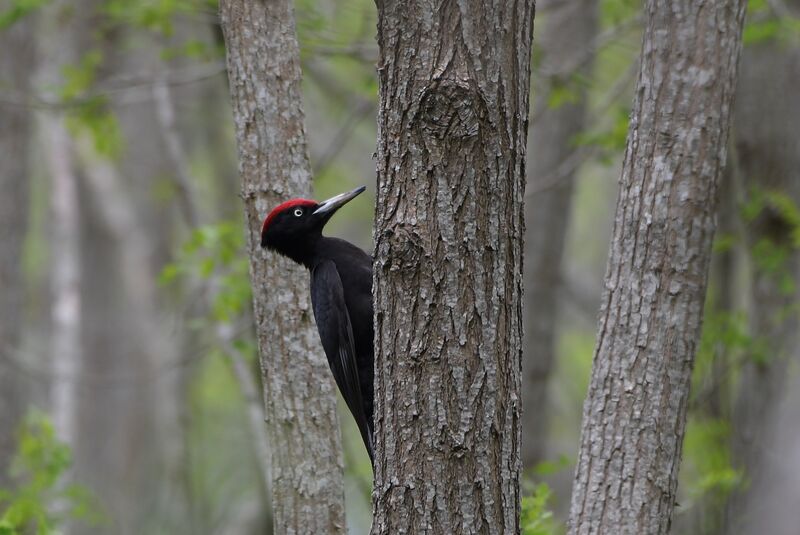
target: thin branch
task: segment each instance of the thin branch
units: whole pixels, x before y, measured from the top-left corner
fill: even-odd
[[[185,219],[190,227],[196,228],[200,223],[193,190],[193,183],[190,173],[190,168],[182,142],[176,126],[176,116],[170,88],[165,77],[160,77],[153,86],[153,93],[160,131],[165,143],[167,154],[175,170],[174,180],[178,193],[179,203]]]
[[[360,99],[345,121],[332,138],[326,149],[312,164],[312,168],[318,176],[324,172],[327,168],[338,156],[347,144],[356,128],[370,114],[375,112],[375,105],[372,101],[365,99]]]
[[[599,147],[593,146],[581,146],[575,148],[560,164],[547,175],[539,180],[535,187],[529,183],[526,189],[526,197],[536,195],[542,192],[558,186],[573,174],[581,165],[592,157],[600,153]],[[638,69],[638,58],[629,69],[625,76],[621,77],[618,82],[614,85],[592,115],[587,121],[587,125],[599,120],[600,115],[604,114],[624,93],[629,87]],[[536,115],[535,119],[541,117]]]
[[[120,104],[129,104],[148,101],[154,98],[152,88],[154,84],[160,81],[170,86],[186,85],[200,82],[216,77],[225,71],[225,62],[213,62],[207,64],[195,65],[165,73],[149,73],[121,76],[110,79],[107,83],[101,84],[77,98],[65,101],[56,97],[46,97],[35,93],[27,94],[6,90],[0,91],[0,106],[11,106],[60,111],[72,109],[86,104],[99,97],[108,97]]]
[[[250,432],[261,476],[260,481],[265,496],[269,496],[269,485],[271,480],[270,467],[267,461],[269,457],[269,446],[265,430],[265,416],[262,399],[244,354],[232,343],[236,333],[227,325],[219,324],[217,330],[217,338],[223,350],[227,355],[244,400],[249,424]]]

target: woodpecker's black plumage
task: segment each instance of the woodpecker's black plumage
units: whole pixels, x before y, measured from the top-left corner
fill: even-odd
[[[322,236],[322,229],[333,214],[343,205],[365,190],[363,186],[352,191],[338,195],[321,203],[305,199],[296,199],[283,203],[270,212],[262,227],[261,244],[307,267],[311,274],[311,296],[315,320],[327,359],[337,385],[357,424],[370,457],[374,463],[373,430],[373,382],[374,370],[372,284],[372,257],[348,241]]]

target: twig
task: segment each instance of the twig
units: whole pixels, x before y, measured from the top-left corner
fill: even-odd
[[[56,97],[46,97],[35,94],[24,94],[12,91],[0,91],[0,105],[23,107],[59,111],[68,110],[86,104],[99,97],[114,97],[116,102],[126,104],[146,101],[153,98],[152,86],[158,81],[163,79],[163,83],[172,86],[186,85],[206,80],[225,72],[225,66],[223,62],[214,62],[209,64],[197,65],[163,74],[145,74],[133,76],[120,76],[96,87],[77,98],[65,101]]]
[[[374,103],[366,99],[361,99],[350,114],[346,120],[332,138],[326,149],[312,164],[312,168],[317,175],[322,174],[331,163],[341,152],[346,145],[356,128],[370,113],[374,112],[375,107]]]
[[[189,227],[196,228],[199,224],[198,212],[194,200],[195,199],[189,168],[189,164],[176,125],[176,116],[169,86],[165,78],[161,76],[153,86],[153,93],[160,130],[166,146],[166,152],[175,170],[175,182],[178,192],[179,203]]]

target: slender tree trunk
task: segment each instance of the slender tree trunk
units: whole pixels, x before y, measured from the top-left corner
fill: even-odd
[[[501,2],[379,2],[380,89],[374,297],[376,313],[376,460],[373,534],[416,533],[519,533],[520,418],[523,207],[533,1],[511,3]]]
[[[797,354],[799,320],[795,308],[798,296],[798,277],[800,273],[800,253],[793,241],[795,223],[773,203],[768,202],[756,219],[747,224],[747,242],[753,261],[753,278],[751,288],[751,330],[765,345],[762,355],[755,355],[745,363],[741,373],[733,415],[732,451],[735,465],[744,469],[747,486],[732,496],[728,508],[728,524],[723,531],[730,534],[753,533],[760,529],[752,520],[761,517],[754,514],[763,502],[763,496],[784,468],[784,461],[771,461],[771,426],[784,396],[788,365]],[[747,46],[743,54],[734,124],[734,141],[736,162],[741,172],[743,190],[747,195],[774,192],[787,196],[796,206],[800,205],[800,109],[796,93],[786,88],[796,88],[800,82],[800,49],[777,41]],[[763,264],[763,258],[769,255],[764,246],[775,251],[783,251],[786,257],[777,270],[771,270]],[[800,15],[800,1],[789,2]]]
[[[530,131],[529,187],[533,190],[526,203],[527,238],[526,245],[525,335],[522,456],[524,467],[533,467],[544,459],[546,451],[548,419],[547,385],[553,368],[558,314],[557,299],[561,275],[561,262],[569,220],[575,172],[571,172],[551,187],[552,175],[574,151],[574,137],[584,129],[586,102],[586,85],[574,82],[576,78],[590,73],[592,61],[591,49],[597,29],[597,0],[577,0],[539,2],[540,9],[551,8],[537,36],[538,52],[541,56],[540,68],[548,77],[537,80],[545,86],[537,92],[534,107],[537,118]],[[561,84],[577,92],[574,100],[553,108],[548,105],[551,94]]]
[[[21,382],[12,363],[20,346],[23,323],[25,285],[22,269],[22,250],[28,223],[29,185],[29,151],[31,132],[31,115],[28,109],[0,103],[0,190],[0,488],[5,486],[8,466],[15,448],[14,434],[26,405],[25,392],[19,387]],[[13,50],[15,53],[0,53],[0,87],[25,95],[29,91],[34,61],[33,19],[29,18],[17,22],[10,27],[0,30],[0,50]]]
[[[85,375],[80,395],[79,422],[80,436],[75,454],[76,475],[101,496],[117,531],[124,533],[144,532],[152,520],[147,514],[158,507],[152,498],[155,488],[164,483],[156,469],[157,447],[162,446],[164,429],[159,429],[157,416],[166,410],[165,403],[156,401],[163,376],[154,374],[155,365],[175,355],[161,321],[155,284],[156,277],[149,263],[153,244],[136,210],[132,195],[126,189],[116,164],[97,154],[89,137],[83,133],[76,141],[76,152],[82,169],[81,212],[83,242],[81,256],[85,262],[82,295],[84,306],[83,342]],[[101,533],[108,527],[96,527],[87,532]],[[132,437],[152,437],[145,441],[137,441]]]
[[[51,399],[54,423],[60,439],[74,446],[77,411],[77,384],[81,370],[82,349],[80,339],[81,318],[80,271],[80,234],[78,192],[71,143],[62,118],[56,117],[45,120],[49,144],[48,152],[52,186],[52,211],[53,239],[51,286],[52,296],[52,352],[54,367],[54,381]]]
[[[230,325],[219,323],[215,326],[216,340],[229,359],[234,377],[240,389],[244,402],[256,463],[261,473],[261,489],[267,496],[270,486],[270,472],[268,462],[270,455],[264,424],[264,407],[259,395],[253,371],[249,365],[245,353],[234,345]],[[183,141],[177,127],[177,116],[171,91],[168,85],[162,81],[158,81],[154,87],[154,96],[158,112],[160,131],[168,152],[171,165],[174,171],[174,181],[178,194],[178,203],[185,223],[191,230],[197,230],[200,225],[199,209],[194,185],[196,181],[191,172]],[[204,297],[202,305],[206,312],[211,309],[215,295],[214,284],[210,281],[204,281],[194,287],[191,292],[200,292]]]
[[[148,323],[155,324],[156,334],[147,340],[147,365],[157,369],[168,369],[170,373],[159,373],[152,400],[142,400],[142,404],[153,403],[158,409],[153,413],[159,470],[158,478],[150,478],[149,496],[129,505],[131,510],[138,506],[153,511],[160,521],[174,522],[186,532],[194,533],[202,528],[207,511],[198,495],[199,487],[195,484],[198,471],[193,469],[195,447],[191,433],[190,386],[198,365],[198,359],[186,359],[185,355],[199,355],[202,348],[196,333],[182,332],[177,337],[169,335],[170,327],[162,322],[169,313],[169,301],[161,299],[161,289],[153,286],[153,281],[167,262],[173,261],[177,235],[175,211],[171,205],[154,199],[152,192],[162,188],[166,177],[173,176],[168,145],[158,133],[160,122],[157,98],[135,102],[113,101],[111,110],[120,124],[125,150],[118,162],[98,161],[97,155],[82,154],[92,173],[87,173],[87,184],[103,201],[98,211],[112,233],[131,231],[130,238],[120,240],[123,248],[118,254],[135,258],[120,265],[125,291],[138,286],[143,289],[129,298],[137,305],[131,308],[137,326],[149,330]],[[105,74],[109,80],[133,72],[160,73],[165,66],[160,56],[164,42],[141,43],[132,51],[117,44],[154,38],[134,28],[121,28],[108,34],[103,42]],[[181,93],[187,103],[194,101],[191,87],[188,83]],[[185,309],[170,310],[180,318]],[[109,208],[110,203],[119,204],[120,208]],[[153,311],[142,316],[137,312],[149,310]]]
[[[570,533],[667,534],[672,516],[685,424],[690,374],[699,337],[713,234],[718,180],[723,167],[745,8],[745,1],[648,0],[640,70],[622,174],[590,387],[584,407],[582,435],[571,506]]]
[[[288,1],[222,0],[220,9],[227,50],[227,60],[245,201],[246,229],[267,418],[270,435],[274,523],[276,533],[343,533],[345,529],[343,503],[342,461],[333,382],[312,321],[307,273],[287,260],[260,249],[260,226],[267,211],[284,199],[309,195],[311,180],[302,112],[299,55],[292,2]]]
[[[51,239],[50,278],[52,296],[51,315],[52,330],[50,341],[53,376],[50,400],[52,417],[59,438],[74,448],[77,436],[78,387],[82,368],[83,349],[81,342],[82,314],[81,294],[80,221],[80,206],[74,147],[66,126],[66,118],[63,110],[53,109],[42,113],[41,129],[44,139],[46,161],[51,183]],[[40,78],[41,87],[51,91],[47,98],[56,100],[59,95],[58,90],[64,83],[64,68],[77,64],[93,38],[86,30],[93,10],[92,0],[82,0],[78,6],[64,0],[56,0],[43,8],[39,30],[41,55]]]

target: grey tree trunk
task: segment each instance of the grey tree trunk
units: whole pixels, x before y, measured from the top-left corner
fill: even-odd
[[[29,184],[29,151],[31,132],[31,120],[30,109],[0,103],[0,200],[0,378],[0,488],[5,485],[8,466],[15,448],[14,434],[26,405],[25,393],[20,387],[21,379],[13,362],[20,345],[23,325],[25,284],[22,269],[22,250],[28,224]],[[13,50],[15,53],[0,53],[0,89],[24,95],[29,91],[34,62],[35,41],[33,35],[33,20],[29,18],[17,22],[8,28],[0,29],[0,50]]]
[[[51,314],[52,330],[50,347],[53,366],[53,380],[50,399],[53,420],[59,439],[74,447],[76,437],[78,384],[83,353],[81,346],[81,299],[80,220],[78,182],[74,157],[74,148],[66,127],[65,114],[59,110],[48,110],[42,118],[42,131],[45,142],[46,157],[51,183],[50,193],[51,205],[51,241],[50,278],[52,297]],[[77,64],[79,57],[82,20],[76,22],[74,14],[64,16],[66,1],[56,1],[43,10],[43,26],[40,30],[42,55],[41,76],[43,86],[58,88],[63,82],[62,74],[65,66]]]
[[[597,28],[597,0],[577,0],[539,2],[539,9],[551,8],[537,36],[538,52],[541,56],[540,68],[544,75],[535,82],[542,85],[541,91],[534,91],[536,120],[531,128],[528,186],[529,192],[526,204],[525,320],[522,460],[525,467],[532,467],[544,460],[546,452],[548,421],[548,404],[547,387],[554,361],[558,313],[557,299],[561,276],[561,262],[569,221],[575,171],[569,173],[561,180],[553,184],[552,176],[574,150],[573,139],[584,127],[586,104],[585,85],[574,83],[574,77],[590,74],[593,55],[591,51]],[[552,89],[561,84],[566,84],[578,92],[575,100],[554,108],[547,107]]]
[[[197,361],[184,356],[198,354],[196,348],[172,333],[171,312],[178,316],[156,283],[158,273],[172,257],[177,237],[172,211],[167,203],[154,201],[152,194],[172,172],[165,144],[158,134],[157,104],[151,98],[133,101],[113,97],[108,108],[119,124],[125,150],[113,160],[97,152],[86,135],[80,136],[79,151],[86,191],[86,236],[94,236],[85,248],[85,258],[95,258],[84,272],[98,284],[85,287],[87,333],[87,364],[105,371],[107,381],[118,385],[114,388],[103,388],[103,384],[90,384],[82,409],[82,434],[91,438],[104,428],[109,443],[119,443],[114,452],[94,453],[95,462],[90,461],[92,438],[88,439],[75,463],[87,469],[87,479],[95,488],[103,489],[119,531],[144,532],[155,523],[169,524],[172,534],[197,532],[207,511],[190,480],[192,458],[187,383]],[[159,42],[150,42],[153,36],[133,27],[124,27],[103,34],[96,44],[104,53],[97,86],[108,85],[130,73],[158,73],[161,66]],[[131,451],[129,436],[134,428],[154,438]],[[106,328],[98,330],[91,318],[99,313],[108,316]],[[132,462],[144,469],[121,471],[118,467]],[[131,51],[120,44],[128,42],[140,43]],[[98,401],[108,407],[104,410],[96,409]],[[106,301],[98,300],[98,293],[107,295]],[[102,347],[114,340],[111,351]],[[196,332],[185,336],[196,342]],[[127,493],[113,492],[122,485]],[[111,274],[90,272],[111,269]]]
[[[584,410],[581,442],[570,511],[570,533],[660,534],[669,530],[675,497],[688,400],[690,374],[699,337],[713,234],[718,181],[724,162],[746,1],[648,0],[641,63],[622,174],[591,379]]]
[[[301,75],[293,9],[291,1],[223,0],[220,5],[240,162],[246,218],[246,229],[258,340],[270,441],[274,521],[275,533],[345,533],[342,461],[333,382],[312,321],[307,272],[287,260],[260,249],[260,226],[267,211],[285,199],[309,195],[311,182],[302,110]]]
[[[499,0],[487,2],[378,2],[379,80],[380,88],[374,296],[376,317],[376,459],[373,534],[418,533],[442,534],[519,532],[519,488],[521,423],[522,275],[523,206],[533,5],[531,0],[511,4]]]
[[[84,368],[80,394],[78,429],[80,433],[75,454],[75,474],[100,496],[118,531],[125,533],[143,532],[152,520],[149,515],[158,508],[153,499],[159,486],[165,484],[156,468],[157,450],[166,441],[155,416],[169,409],[157,396],[163,376],[154,373],[160,360],[175,353],[165,332],[158,308],[156,277],[150,266],[150,257],[154,247],[136,211],[132,196],[126,189],[116,165],[95,153],[92,140],[84,133],[75,139],[76,153],[82,169],[81,212],[82,258],[85,262],[82,288]],[[154,437],[147,441],[131,440],[135,436]],[[104,528],[92,528],[87,533],[101,533]]]
[[[747,224],[747,241],[754,265],[751,293],[751,331],[766,343],[763,356],[755,355],[743,367],[738,387],[732,422],[732,452],[735,464],[744,470],[748,485],[732,496],[728,505],[726,533],[755,533],[762,528],[754,522],[765,519],[757,514],[764,509],[764,496],[785,468],[785,461],[772,461],[771,427],[784,396],[788,365],[797,355],[799,319],[793,308],[797,302],[800,271],[800,254],[793,242],[794,224],[775,205],[768,203],[756,219]],[[748,46],[743,53],[733,131],[736,163],[740,171],[743,192],[780,192],[798,205],[800,201],[800,113],[795,92],[786,88],[796,88],[800,82],[800,49],[776,41]],[[782,249],[786,254],[784,263],[775,273],[767,269],[758,261],[765,253],[757,248],[768,244],[775,250]],[[791,2],[796,14],[800,14],[800,2]],[[794,288],[786,287],[785,279],[793,281]]]

